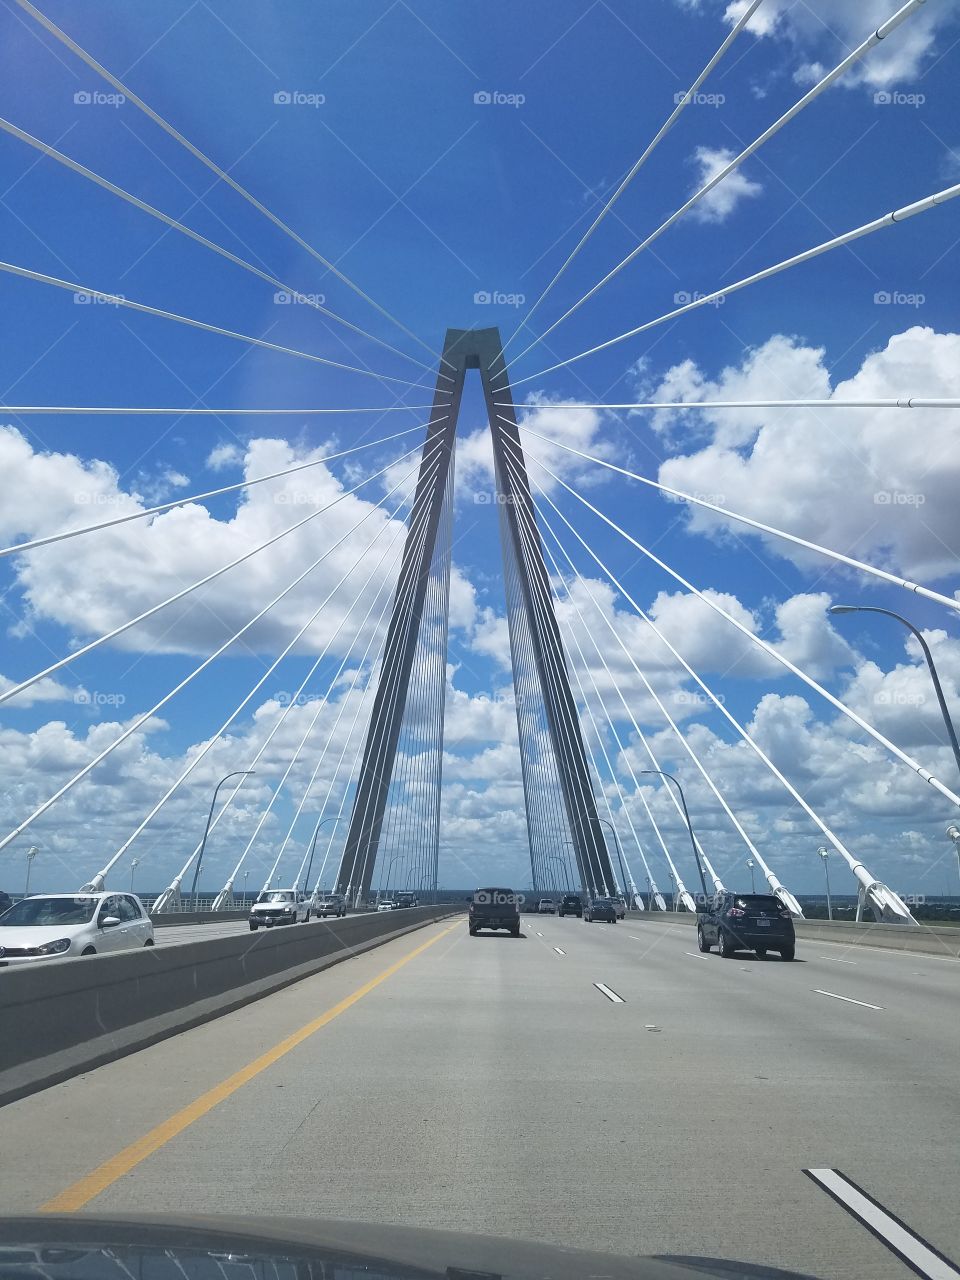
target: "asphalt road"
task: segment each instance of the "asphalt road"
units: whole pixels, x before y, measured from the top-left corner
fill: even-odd
[[[425,928],[339,965],[249,1007],[3,1109],[4,1147],[19,1157],[0,1163],[0,1207],[5,1212],[47,1209],[163,1213],[276,1213],[478,1231],[621,1253],[692,1253],[740,1259],[845,1280],[884,1280],[912,1273],[803,1170],[839,1170],[939,1251],[960,1258],[958,1052],[960,1048],[960,964],[949,959],[864,949],[853,955],[831,943],[805,943],[795,963],[698,955],[692,928],[651,921],[587,925],[577,919],[525,918],[522,939],[492,934],[469,939],[464,919]]]

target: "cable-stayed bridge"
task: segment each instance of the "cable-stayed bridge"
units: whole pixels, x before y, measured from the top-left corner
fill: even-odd
[[[151,880],[152,948],[73,960],[17,951],[0,919],[0,1097],[12,1147],[30,1157],[0,1177],[2,1213],[260,1213],[463,1230],[626,1254],[725,1257],[831,1277],[957,1276],[956,1178],[957,938],[922,915],[915,885],[960,858],[960,756],[951,652],[960,600],[951,572],[922,574],[769,506],[684,487],[654,453],[626,448],[631,422],[701,424],[705,413],[769,422],[863,423],[866,436],[911,438],[960,411],[960,382],[802,395],[770,376],[762,396],[595,392],[582,373],[611,352],[643,360],[642,341],[732,298],[746,311],[779,278],[802,294],[808,266],[871,240],[956,221],[956,182],[834,227],[725,282],[583,328],[632,266],[782,134],[790,138],[807,110],[927,21],[934,0],[896,5],[832,65],[810,64],[785,112],[718,162],[611,267],[610,236],[626,197],[725,60],[730,76],[764,0],[731,8],[727,32],[617,184],[575,223],[574,242],[510,329],[435,314],[427,331],[305,230],[278,193],[255,185],[130,71],[115,71],[31,0],[14,0],[15,22],[123,105],[161,150],[191,166],[283,247],[273,260],[223,222],[179,213],[47,128],[0,116],[4,156],[62,183],[68,198],[116,212],[317,323],[316,338],[301,341],[192,296],[3,252],[0,289],[120,322],[139,341],[155,327],[265,362],[270,393],[259,397],[186,392],[183,403],[127,403],[4,392],[4,417],[32,459],[63,457],[40,436],[46,422],[74,427],[85,498],[15,526],[0,549],[19,669],[0,681],[6,747],[0,854],[43,894],[123,896]],[[907,633],[928,716],[902,734],[823,664],[739,606],[735,572],[747,559],[762,567],[770,614],[802,590],[829,592],[834,613],[878,614]],[[290,436],[225,450],[244,478],[206,486],[184,474],[148,497],[106,475],[112,431],[141,429],[152,442],[209,423]],[[462,672],[457,616],[471,540],[493,552],[487,643],[503,678],[483,793],[462,769],[463,719],[483,715],[491,676]],[[768,950],[712,953],[696,919],[725,893],[772,896],[797,933],[797,964],[764,962]],[[123,709],[65,748],[45,721],[27,761],[11,718],[90,683],[116,662]],[[846,755],[834,793],[754,704],[801,701]],[[523,891],[519,937],[472,937],[450,887],[470,883]],[[902,785],[923,798],[924,824],[902,865],[857,822],[868,795],[885,814],[902,806]],[[249,934],[247,911],[272,889],[343,902],[334,919]],[[87,566],[86,615],[59,641],[39,625],[78,564]],[[535,910],[565,895],[621,901],[615,929]],[[826,884],[826,921],[795,854],[801,840]],[[563,424],[587,412],[606,428],[586,441]],[[297,406],[283,379],[292,366],[316,394]],[[707,620],[721,663],[695,642],[693,619]],[[711,550],[676,553],[678,523]],[[139,772],[133,766],[149,735],[168,735]],[[668,592],[685,610],[677,627],[656,606]],[[179,544],[197,547],[196,564],[163,560]],[[580,284],[590,254],[608,264]],[[98,581],[108,547],[117,580]],[[468,526],[465,496],[487,509]],[[880,527],[899,512],[875,499]],[[418,905],[379,912],[402,894]],[[898,477],[869,474],[883,494]]]

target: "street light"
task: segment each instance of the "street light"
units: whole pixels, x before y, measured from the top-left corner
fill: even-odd
[[[546,860],[559,863],[562,869],[564,877],[564,882],[568,891],[570,890],[570,881],[565,857],[559,854],[548,854]]]
[[[694,857],[701,882],[704,903],[706,903],[708,896],[703,868],[701,863],[683,790],[679,782],[673,775],[661,770],[640,770],[641,774],[657,775],[670,780],[675,784],[680,795],[681,802],[691,842]]]
[[[250,873],[249,870],[245,870],[243,874],[244,878],[244,883],[243,896],[244,905],[247,901],[247,883],[248,877]]]
[[[26,852],[26,877],[24,897],[29,896],[29,886],[32,862],[40,851],[39,846],[30,846]]]
[[[256,771],[248,770],[246,771],[234,771],[223,777],[218,783],[213,794],[203,837],[199,851],[191,888],[191,901],[194,907],[196,906],[196,897],[197,885],[205,846],[208,836],[217,795],[221,786],[233,776],[252,776]]]
[[[919,629],[901,615],[887,609],[870,606],[832,605],[829,612],[833,614],[844,614],[856,612],[867,612],[883,614],[899,621],[915,636],[924,654],[955,758],[958,770],[960,772],[960,743],[947,706],[938,674],[928,644]]]
[[[833,917],[829,878],[828,861],[829,851],[824,847],[819,847],[817,852],[823,863],[826,879],[826,891],[827,901],[828,919],[832,921]]]
[[[746,865],[747,865],[750,871],[751,879],[751,893],[755,894],[755,885],[754,870],[755,864],[752,859],[747,859]]]
[[[309,889],[310,878],[318,834],[321,828],[327,822],[336,822],[341,815],[337,814],[325,819],[321,819],[314,831],[309,860],[305,877],[305,886]]]
[[[956,825],[952,825],[946,829],[947,836],[955,842],[958,861],[958,873],[960,873],[960,828]]]
[[[621,879],[622,891],[625,897],[627,893],[627,882],[622,851],[618,835],[612,823],[608,820],[602,818],[597,815],[597,821],[609,827],[614,836],[615,843],[621,872]]]
[[[139,858],[133,858],[131,862],[130,875],[130,891],[133,892],[134,882],[134,878],[136,869],[139,864]]]

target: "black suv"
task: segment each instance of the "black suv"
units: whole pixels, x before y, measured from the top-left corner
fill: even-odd
[[[778,951],[784,960],[793,961],[795,954],[795,931],[791,914],[775,895],[739,894],[725,891],[716,895],[709,906],[698,913],[697,933],[699,951],[708,953],[715,944],[721,957],[729,958],[738,950],[753,950],[761,959],[769,950]]]
[[[561,917],[567,915],[575,915],[579,917],[583,917],[583,904],[581,898],[575,894],[565,894],[561,899],[558,906],[557,915]]]
[[[469,901],[468,917],[469,933],[474,937],[481,929],[500,930],[507,930],[515,937],[520,937],[520,896],[510,889],[499,887],[477,889]]]

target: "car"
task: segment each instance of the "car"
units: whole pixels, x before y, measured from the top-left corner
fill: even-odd
[[[347,915],[347,907],[344,895],[337,893],[329,893],[321,891],[312,896],[310,907],[312,913],[317,919],[329,916],[340,917]]]
[[[594,922],[601,921],[615,924],[617,920],[617,907],[615,899],[608,897],[601,897],[589,900],[583,912],[583,921],[588,922]]]
[[[418,899],[416,894],[412,892],[402,892],[397,895],[395,903],[397,909],[417,907],[419,904]]]
[[[31,895],[22,899],[8,909],[0,920],[0,967],[55,958],[64,959],[154,946],[153,926],[139,898],[132,894],[104,891],[97,893]]]
[[[506,930],[514,937],[520,937],[520,913],[521,897],[511,889],[500,887],[478,888],[469,901],[468,916],[469,936],[476,936],[481,929],[498,930]]]
[[[250,931],[256,931],[261,927],[270,928],[279,924],[291,924],[310,921],[310,905],[305,895],[296,889],[283,889],[281,890],[268,890],[260,894],[257,900],[253,905],[248,918]]]
[[[612,899],[614,904],[618,920],[625,919],[627,907],[626,899],[621,895],[615,895]]]
[[[539,914],[554,914],[555,906],[553,900],[548,898],[539,899],[537,910]]]
[[[385,899],[378,902],[376,906],[377,912],[396,910],[396,904],[393,900]]]
[[[563,896],[558,904],[557,915],[561,917],[568,915],[575,915],[582,918],[583,912],[583,901],[578,895],[570,893]]]
[[[775,895],[743,894],[725,891],[715,895],[711,903],[697,914],[698,949],[706,954],[715,944],[721,957],[729,958],[739,950],[753,950],[761,959],[770,951],[778,951],[783,960],[792,961],[795,956],[795,930],[791,913]]]

